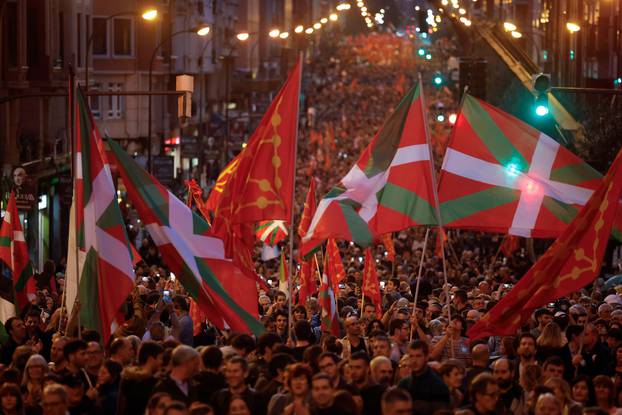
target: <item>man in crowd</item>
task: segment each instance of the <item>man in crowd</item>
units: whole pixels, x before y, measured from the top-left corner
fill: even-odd
[[[409,357],[412,372],[410,376],[401,380],[398,386],[408,391],[412,398],[414,410],[421,413],[432,413],[437,410],[447,408],[449,404],[449,390],[440,377],[428,366],[429,352],[429,347],[427,343],[421,340],[415,340],[409,346],[407,353]]]

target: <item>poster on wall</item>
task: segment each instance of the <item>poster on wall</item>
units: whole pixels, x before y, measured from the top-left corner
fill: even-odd
[[[26,171],[23,167],[16,167],[13,171],[13,188],[15,195],[16,203],[18,210],[29,211],[33,209],[37,200],[36,184],[28,175]]]

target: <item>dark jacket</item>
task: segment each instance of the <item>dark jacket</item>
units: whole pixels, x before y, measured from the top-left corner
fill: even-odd
[[[259,397],[254,389],[247,387],[240,397],[246,402],[251,414],[256,415],[265,415],[267,410],[267,405],[262,406]],[[216,415],[227,415],[229,404],[232,398],[232,394],[228,388],[224,388],[217,392],[212,399],[212,405]]]
[[[158,381],[159,380],[148,372],[138,367],[128,367],[122,372],[119,391],[117,413],[120,415],[125,415],[140,414],[144,413],[149,399]]]
[[[159,392],[165,392],[169,394],[173,400],[179,401],[184,403],[189,406],[192,402],[198,400],[198,394],[195,386],[192,380],[188,381],[188,393],[189,394],[185,395],[174,380],[168,375],[157,382],[155,387],[152,392],[152,394]]]
[[[413,414],[431,414],[440,409],[448,409],[450,401],[449,391],[447,387],[440,377],[428,367],[420,374],[414,374],[399,381],[398,386],[403,389],[409,392],[413,401]]]
[[[210,404],[216,392],[217,392],[226,387],[226,382],[224,377],[221,373],[217,373],[205,371],[202,371],[195,375],[194,382],[199,394],[198,398],[200,402]]]

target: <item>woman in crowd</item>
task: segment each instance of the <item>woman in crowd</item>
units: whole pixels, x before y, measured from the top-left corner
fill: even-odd
[[[22,389],[24,392],[24,400],[27,407],[35,407],[40,404],[44,385],[44,379],[49,370],[46,360],[40,354],[34,354],[28,360],[24,372],[22,382]]]

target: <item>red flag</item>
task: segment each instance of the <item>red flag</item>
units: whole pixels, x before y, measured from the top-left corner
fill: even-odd
[[[336,150],[336,146],[334,129],[332,123],[328,123],[326,129],[326,143],[330,148],[330,149],[334,151]]]
[[[233,159],[229,163],[220,173],[214,186],[211,191],[205,204],[205,208],[209,211],[215,212],[220,201],[221,196],[225,188],[225,186],[233,173],[236,171],[238,164],[240,160],[240,154]]]
[[[504,239],[500,247],[501,252],[507,257],[511,256],[514,252],[520,248],[520,238],[516,236],[510,235],[508,234]]]
[[[333,284],[333,290],[336,295],[339,291],[339,284],[345,279],[346,275],[343,265],[339,249],[334,239],[328,239],[326,246],[326,255],[328,259],[328,270],[324,272],[329,274],[331,280]]]
[[[203,200],[203,190],[196,181],[193,179],[186,182],[188,190],[187,205],[191,208],[193,202],[206,221],[211,224],[209,212]]]
[[[554,243],[523,277],[513,289],[477,323],[469,330],[468,335],[472,339],[488,336],[513,335],[528,320],[535,309],[578,290],[590,283],[599,275],[604,254],[612,229],[616,215],[620,210],[618,201],[622,195],[622,149],[601,183],[582,209]]]
[[[300,287],[298,297],[298,304],[305,304],[307,298],[314,294],[318,292],[317,284],[316,283],[315,270],[317,267],[317,259],[315,256],[311,259],[306,261],[301,261],[300,276]]]
[[[383,242],[382,240],[384,246],[387,251],[387,259],[392,262],[395,261],[395,257],[396,253],[393,241],[393,238],[392,233],[387,233],[382,235]]]
[[[300,237],[304,236],[307,232],[311,222],[316,210],[315,180],[316,179],[312,177],[310,181],[309,188],[306,198],[300,222],[297,232]]]
[[[336,336],[339,336],[340,332],[336,298],[333,289],[333,285],[328,270],[328,256],[326,256],[324,263],[324,267],[319,295],[319,304],[321,308],[321,328],[322,332],[328,332]]]
[[[301,71],[302,62],[299,60],[279,93],[271,104],[244,150],[240,153],[237,166],[225,185],[215,212],[214,225],[214,233],[224,240],[228,240],[235,231],[234,224],[255,223],[265,220],[283,220],[291,224],[295,165],[295,148],[298,118]],[[251,247],[255,239],[251,236],[249,241],[244,236],[243,241]]]
[[[366,296],[372,300],[376,311],[376,317],[381,320],[382,316],[382,302],[376,267],[375,260],[369,247],[365,251],[365,265],[363,277],[363,283],[362,292],[363,296]]]
[[[23,310],[29,302],[29,297],[36,296],[35,282],[33,277],[33,271],[29,257],[28,251],[13,192],[11,192],[0,229],[0,262],[4,263],[10,271],[12,282],[11,288],[7,289],[0,289],[0,296],[3,299],[15,304],[19,310]],[[4,316],[0,310],[0,323],[5,321],[12,315]]]

